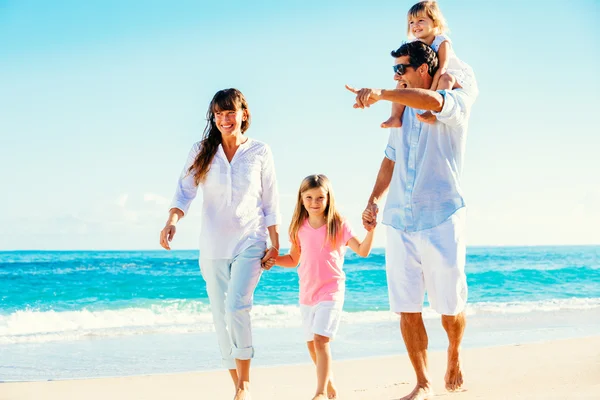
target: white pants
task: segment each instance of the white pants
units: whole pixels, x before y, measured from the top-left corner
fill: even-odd
[[[250,313],[253,303],[253,294],[262,273],[261,260],[265,253],[267,243],[259,243],[246,249],[232,259],[200,259],[200,269],[206,285],[215,327],[224,367],[231,370],[236,368],[235,359],[246,360],[253,358],[254,352],[252,345],[251,322]]]
[[[422,311],[424,296],[426,289],[431,307],[437,312],[443,315],[456,315],[464,310],[467,299],[467,284],[464,270],[466,258],[466,242],[465,238],[466,208],[460,208],[448,220],[433,228],[415,232],[405,232],[388,226],[387,233],[386,258],[386,271],[391,312],[417,313]]]

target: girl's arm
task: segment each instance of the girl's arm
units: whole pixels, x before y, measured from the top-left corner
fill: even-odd
[[[440,76],[446,73],[448,68],[449,60],[448,54],[451,50],[451,46],[450,41],[446,40],[440,44],[437,54],[438,60],[438,68],[433,78],[432,84],[430,90],[436,90],[439,82]]]
[[[299,248],[292,243],[289,254],[277,256],[275,260],[275,265],[282,267],[293,268],[297,267],[300,257],[301,252]]]
[[[372,244],[374,235],[374,228],[367,232],[365,239],[361,243],[356,237],[352,237],[348,242],[347,245],[357,254],[362,257],[366,257],[369,255],[372,248]]]

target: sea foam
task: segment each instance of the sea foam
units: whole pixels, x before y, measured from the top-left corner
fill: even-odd
[[[21,310],[5,315],[0,315],[0,344],[76,340],[93,337],[103,337],[160,333],[184,333],[213,331],[212,316],[209,305],[196,300],[169,300],[149,304],[145,307],[131,307],[116,309],[94,310],[83,309],[76,311],[39,311],[32,309]],[[485,302],[468,304],[466,311],[468,315],[486,316],[491,315],[521,314],[567,310],[586,310],[600,308],[600,298],[573,298],[523,302],[509,302],[499,303]],[[277,328],[300,327],[300,313],[298,305],[255,305],[252,311],[253,328]],[[395,321],[399,318],[388,310],[364,310],[366,311],[344,312],[342,319],[343,324],[356,324]],[[428,319],[439,318],[438,314],[427,306],[423,311],[423,318]]]

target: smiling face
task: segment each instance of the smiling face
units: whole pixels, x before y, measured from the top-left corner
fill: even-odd
[[[324,188],[320,187],[316,187],[302,192],[301,196],[303,205],[306,210],[310,216],[319,217],[324,216],[328,203],[328,193]]]
[[[425,63],[419,67],[416,68],[412,66],[405,67],[403,74],[395,73],[394,78],[400,85],[406,88],[428,88],[427,83],[427,69]],[[395,58],[395,65],[402,64],[406,65],[410,64],[410,56],[403,56]]]
[[[235,135],[236,134],[241,134],[242,123],[246,120],[247,115],[246,110],[214,110],[214,122],[217,128],[223,136]]]
[[[409,16],[408,21],[409,29],[409,33],[419,40],[427,42],[428,45],[430,41],[432,41],[437,33],[437,29],[433,20],[426,15],[422,14],[422,15],[413,16]]]
[[[210,125],[209,130],[215,133],[219,133],[223,137],[238,136],[245,133],[249,128],[251,120],[251,116],[246,99],[240,91],[233,88],[220,90],[216,93],[212,100],[207,113],[207,120]]]

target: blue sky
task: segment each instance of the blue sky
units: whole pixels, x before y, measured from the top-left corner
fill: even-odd
[[[284,233],[293,210],[297,188],[304,175],[323,172],[331,178],[342,211],[360,233],[360,215],[373,186],[389,133],[378,126],[387,117],[391,106],[383,102],[367,110],[352,109],[353,96],[343,88],[346,83],[359,87],[393,87],[390,52],[406,39],[405,13],[414,2],[382,1],[231,1],[224,4],[190,1],[0,1],[0,225],[0,249],[155,249],[177,178],[191,144],[201,138],[206,110],[212,95],[221,88],[236,87],[247,96],[254,120],[247,134],[272,146],[279,178]],[[600,220],[600,142],[596,120],[600,84],[597,76],[600,3],[595,1],[439,1],[449,24],[456,53],[475,69],[481,92],[472,112],[463,182],[469,208],[469,244],[479,245],[598,244]],[[180,224],[173,248],[196,248],[200,222],[200,199]],[[385,236],[382,228],[375,238],[380,247]]]

